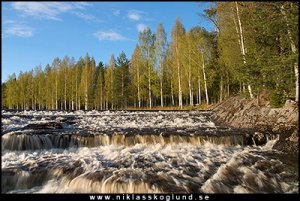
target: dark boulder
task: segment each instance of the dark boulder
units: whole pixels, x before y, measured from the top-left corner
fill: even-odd
[[[253,138],[253,140],[257,146],[266,144],[267,140],[265,134],[264,134],[260,132],[255,132],[252,138]]]
[[[63,129],[63,125],[62,127],[61,123],[57,122],[47,122],[43,123],[35,123],[29,124],[22,128],[25,129],[31,129],[35,130],[46,129]]]

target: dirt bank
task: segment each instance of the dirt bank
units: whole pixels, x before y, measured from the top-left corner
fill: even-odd
[[[214,111],[213,116],[216,122],[237,128],[254,129],[261,133],[272,133],[280,135],[279,141],[275,144],[274,148],[285,152],[294,155],[298,155],[298,138],[299,134],[298,117],[299,112],[297,103],[291,100],[286,101],[285,105],[281,108],[271,108],[269,101],[263,100],[261,101],[259,107],[256,99],[247,99],[240,96],[235,96],[237,97],[232,97],[218,104],[213,105],[208,108]]]

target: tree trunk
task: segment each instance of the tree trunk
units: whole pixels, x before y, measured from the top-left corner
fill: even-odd
[[[227,97],[231,96],[230,95],[230,85],[229,74],[227,71]]]
[[[189,93],[190,105],[193,106],[193,96],[191,82],[191,61],[190,52],[190,48],[189,50],[189,68],[188,77],[188,81]]]
[[[220,83],[220,89],[219,102],[222,102],[223,98],[223,77],[221,74]]]
[[[293,54],[296,54],[296,48],[295,43],[291,34],[291,32],[289,26],[288,19],[285,10],[284,5],[282,5],[281,9],[285,20],[286,21],[287,29],[288,36],[290,40],[291,49]],[[294,64],[295,83],[295,90],[296,88],[295,95],[295,101],[299,102],[299,74],[298,76],[299,68],[297,60]]]
[[[198,75],[198,103],[200,106],[201,102],[201,88],[200,75]]]
[[[257,98],[257,104],[259,108],[260,106],[260,89],[258,87]]]
[[[148,86],[149,90],[148,88],[149,100],[149,107],[152,108],[152,103],[151,88],[151,76],[150,78],[151,74],[151,71],[149,70],[151,70],[149,65],[147,60],[148,72]]]
[[[124,98],[124,77],[123,79],[124,76],[122,71],[122,87],[120,88],[122,88],[121,92],[122,90],[121,97],[122,95],[122,100],[123,100],[121,104],[123,110],[124,106],[124,100],[126,103],[126,100]]]
[[[141,107],[141,103],[140,90],[140,79],[139,70],[139,66],[137,69],[137,77],[138,91],[138,107],[140,108]]]
[[[242,91],[242,84],[243,83],[239,82],[239,92],[241,95]]]
[[[237,1],[235,1],[236,9],[237,16],[239,28],[240,39],[240,43],[241,51],[243,59],[244,64],[246,64],[245,52],[244,39],[243,35],[242,26],[240,18],[238,5]],[[250,97],[250,98],[254,98],[253,97],[251,86],[252,85],[248,84],[248,89]]]
[[[57,76],[56,74],[55,86],[56,90],[55,93],[56,100],[55,101],[55,109],[58,110],[58,85]]]
[[[51,109],[54,109],[54,95],[52,90],[51,95],[52,93],[51,98]],[[49,104],[50,106],[50,103]]]
[[[76,72],[75,87],[75,105],[76,103],[75,108],[79,109],[78,108],[78,103],[77,105],[78,97],[78,83],[77,82],[78,78],[77,67],[74,68],[76,68]]]
[[[103,110],[103,95],[102,86],[103,88],[102,83],[102,78],[101,78],[100,91],[100,109]],[[101,76],[101,74],[99,75]]]
[[[173,84],[171,80],[171,96],[172,106],[176,105],[175,104],[174,97]]]
[[[202,50],[202,56],[203,66],[202,64],[203,70],[203,75],[205,88],[205,92],[207,105],[209,105],[209,100],[207,87],[207,83],[205,69],[204,53]]]
[[[114,79],[113,81],[114,74],[113,76],[114,71],[114,67],[112,67],[111,78],[111,88],[110,86],[111,90],[111,109],[115,108],[114,107]]]
[[[163,83],[161,78],[160,84],[160,88],[161,102],[161,107],[163,107],[164,106],[163,101]]]
[[[178,53],[177,54],[177,67],[178,83],[178,94],[179,102],[179,106],[182,110],[182,95],[181,82],[181,78],[180,65],[178,55]],[[178,52],[178,49],[177,51]]]
[[[85,110],[88,110],[88,67],[86,70],[85,85]]]
[[[66,88],[66,72],[63,74],[65,74],[64,77],[64,109],[67,110],[67,97],[66,93],[67,95]]]
[[[160,90],[161,102],[161,106],[162,108],[164,104],[163,101],[164,101],[163,98],[163,79],[162,66],[162,62],[161,64],[162,58],[160,58]]]
[[[80,96],[78,99],[78,110],[82,109],[81,108],[81,105]]]

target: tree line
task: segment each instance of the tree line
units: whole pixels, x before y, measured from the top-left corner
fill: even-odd
[[[161,22],[158,26],[154,34],[149,27],[139,33],[138,42],[130,59],[122,51],[116,59],[113,54],[107,65],[102,62],[96,63],[94,58],[86,54],[84,58],[80,57],[77,62],[72,58],[66,56],[62,58],[54,58],[52,64],[47,64],[44,69],[40,65],[28,72],[22,72],[10,75],[7,81],[2,84],[2,108],[19,109],[37,109],[58,110],[125,109],[129,107],[144,108],[174,106],[179,107],[215,103],[223,100],[231,95],[242,94],[251,98],[255,98],[259,101],[262,93],[270,99],[273,106],[281,106],[288,97],[299,101],[298,72],[298,2],[215,2],[199,19],[207,18],[214,24],[215,30],[210,32],[199,26],[186,30],[178,17],[171,31],[171,39],[167,42],[167,34]]]

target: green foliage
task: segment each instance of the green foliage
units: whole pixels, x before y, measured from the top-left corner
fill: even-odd
[[[218,2],[211,4],[213,6],[205,11],[204,15],[215,26],[215,30],[210,32],[196,25],[187,31],[178,17],[175,22],[170,35],[170,40],[166,41],[167,35],[162,24],[159,24],[155,34],[148,28],[139,33],[139,40],[129,61],[123,51],[116,59],[113,55],[107,65],[101,62],[96,66],[95,59],[87,54],[76,61],[66,56],[61,59],[56,57],[51,64],[47,64],[45,68],[38,66],[33,70],[10,75],[6,82],[2,84],[2,107],[13,109],[55,109],[59,110],[88,109],[125,109],[129,107],[149,107],[151,102],[153,107],[162,106],[181,108],[193,108],[195,104],[202,105],[206,96],[205,87],[207,88],[210,103],[220,101],[229,96],[239,94],[249,98],[248,85],[251,85],[254,96],[259,96],[261,92],[266,91],[270,94],[271,107],[279,107],[283,105],[287,97],[291,98],[295,97],[298,65],[298,37],[299,27],[298,20],[299,14],[298,3],[294,2]]]
[[[274,90],[270,96],[270,103],[271,107],[276,108],[282,107],[285,103],[286,101],[286,97],[282,91],[278,90]]]

